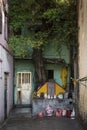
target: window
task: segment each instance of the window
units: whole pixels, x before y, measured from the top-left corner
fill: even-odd
[[[31,73],[29,72],[30,73],[26,72],[21,72],[17,73],[17,81],[18,87],[21,87],[22,84],[26,84],[29,83],[30,85],[31,81]]]
[[[0,35],[2,32],[2,17],[1,6],[0,9]]]
[[[4,37],[6,41],[7,39],[7,17],[5,15],[5,19],[4,30]]]

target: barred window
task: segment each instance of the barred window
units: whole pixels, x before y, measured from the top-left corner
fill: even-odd
[[[31,81],[31,73],[29,72],[21,72],[17,73],[17,83],[20,88],[22,84],[28,84],[29,83],[30,85]]]

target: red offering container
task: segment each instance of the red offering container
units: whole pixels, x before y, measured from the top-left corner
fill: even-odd
[[[61,117],[62,115],[62,109],[58,108],[56,109],[56,113],[55,113],[57,117]]]
[[[44,113],[43,112],[39,112],[38,114],[38,118],[39,116],[40,118],[44,117]]]
[[[72,111],[68,109],[67,111],[66,109],[66,117],[70,118],[71,117],[71,113]]]

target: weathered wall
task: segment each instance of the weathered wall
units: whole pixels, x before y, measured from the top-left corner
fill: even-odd
[[[78,60],[79,64],[79,78],[83,78],[83,77],[87,76],[87,0],[79,0],[79,17],[78,21],[79,29],[79,36],[78,34],[79,38],[78,36],[79,44],[79,62]],[[85,85],[85,82],[82,82],[80,83],[79,88],[79,106],[80,114],[83,119],[87,119],[87,80],[86,82],[86,86],[83,86],[81,83],[84,83]]]
[[[16,81],[17,77],[17,72],[31,72],[32,74],[32,93],[35,87],[35,69],[33,64],[32,61],[28,60],[15,60],[15,69],[14,67],[15,72],[14,70],[15,73],[14,78],[15,76],[14,89],[14,102],[16,105],[17,101],[17,88],[16,84],[17,80]],[[62,65],[54,64],[48,64],[45,66],[47,70],[50,69],[50,70],[54,70],[54,80],[60,84],[62,87],[61,74]]]
[[[0,124],[6,117],[7,116],[8,116],[11,109],[12,109],[13,103],[13,57],[10,52],[10,50],[8,46],[7,42],[6,38],[7,40],[7,17],[5,16],[4,9],[3,1],[1,0],[0,1],[0,6],[2,18],[2,30],[0,34]],[[5,99],[5,90],[5,86],[7,86],[7,90],[6,92],[7,92],[6,96],[6,100]],[[5,106],[5,101],[6,101],[7,106],[6,108]],[[7,76],[7,81],[5,78],[6,74]],[[5,110],[6,112],[8,114],[5,114]],[[6,5],[7,8],[7,3],[5,3]]]
[[[65,61],[65,63],[59,63],[61,62],[57,63],[53,63],[55,64],[49,63],[45,64],[45,69],[48,70],[53,70],[54,74],[53,75],[53,79],[62,86],[63,85],[61,75],[62,69],[64,65],[68,65],[69,63],[69,51],[66,47],[62,48],[63,50],[62,49],[63,54],[59,55],[55,46],[51,46],[54,44],[51,44],[50,47],[46,46],[45,51],[44,49],[43,56],[46,58],[52,58],[56,59],[54,58],[64,59]],[[34,90],[35,86],[35,70],[32,60],[31,60],[15,59],[15,65],[14,69],[15,71],[14,80],[15,78],[14,87],[14,103],[17,104],[17,82],[16,84],[17,80],[17,73],[20,72],[31,72],[32,74],[32,91]],[[69,69],[68,67],[67,82],[67,88],[68,90],[69,82],[69,72],[70,74]]]
[[[32,82],[32,92],[34,89],[35,85],[34,81],[35,77],[34,76],[35,72],[34,65],[33,66],[32,61],[28,60],[24,60],[20,59],[20,60],[15,59],[14,64],[14,80],[15,78],[14,83],[14,104],[17,104],[17,73],[20,72],[31,72],[32,76],[31,78]]]
[[[5,115],[4,111],[5,113],[4,104],[5,106],[4,97],[5,99],[4,95],[5,85],[5,81],[4,77],[5,79],[4,74],[7,73],[8,73],[7,89],[7,116],[12,108],[13,104],[13,59],[11,55],[0,45],[0,58],[2,61],[0,63],[0,105],[1,103],[0,108],[0,122],[4,120],[4,115],[5,117],[4,113]]]
[[[65,62],[68,64],[70,63],[70,52],[69,49],[66,46],[61,46],[60,50],[58,49],[57,45],[54,44],[53,42],[52,43],[50,43],[50,47],[49,44],[45,46],[45,48],[43,52],[43,55],[45,58],[59,58],[59,59],[64,59]],[[54,41],[55,42],[55,41]],[[55,46],[54,46],[55,45]]]

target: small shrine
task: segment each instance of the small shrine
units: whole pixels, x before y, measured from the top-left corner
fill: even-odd
[[[65,89],[61,88],[63,87],[58,84],[59,83],[53,82],[47,82],[44,84],[39,88],[38,89],[36,92],[37,96],[40,97],[43,93],[44,98],[52,99],[57,97],[60,93],[64,94],[66,92]]]
[[[60,116],[65,116],[69,117],[74,110],[73,103],[72,95],[69,94],[71,93],[67,93],[65,89],[57,83],[55,82],[46,82],[46,83],[41,86],[41,87],[37,89],[37,91],[33,93],[32,106],[32,115],[35,116],[43,117],[44,116],[53,116],[51,115]]]

